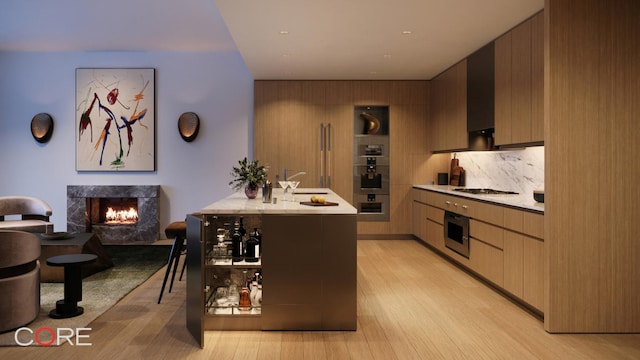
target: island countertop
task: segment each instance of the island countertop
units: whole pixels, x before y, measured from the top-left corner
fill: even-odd
[[[270,203],[263,203],[261,191],[255,199],[248,199],[242,190],[225,198],[215,202],[207,206],[201,210],[201,214],[319,214],[324,215],[357,214],[357,210],[348,202],[343,199],[329,188],[297,188],[295,197],[296,201],[283,201],[283,190],[280,188],[274,188],[272,194],[272,198],[277,200]],[[310,197],[315,194],[324,197],[327,202],[337,203],[337,206],[314,206],[304,205],[300,203],[310,201]],[[289,200],[290,196],[290,192],[287,196]]]

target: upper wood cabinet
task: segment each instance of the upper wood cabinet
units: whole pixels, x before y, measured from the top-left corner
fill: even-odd
[[[440,151],[464,149],[468,147],[467,118],[467,60],[465,59],[450,68],[431,80],[430,99],[430,147],[432,151]]]
[[[543,103],[544,57],[543,49],[544,41],[544,13],[540,12],[502,36],[495,41],[495,141],[496,145],[520,144],[544,141]]]

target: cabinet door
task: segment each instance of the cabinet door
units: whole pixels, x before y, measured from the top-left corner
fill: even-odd
[[[512,139],[512,143],[525,143],[531,141],[531,114],[532,110],[531,95],[531,23],[529,19],[512,30]]]
[[[189,332],[196,340],[202,349],[204,345],[204,306],[205,300],[204,287],[204,283],[202,271],[203,267],[203,238],[204,234],[202,217],[189,214],[186,219],[187,227],[187,251],[186,255],[187,269],[187,289],[186,318],[187,328]]]
[[[523,253],[523,280],[525,285],[523,291],[523,300],[538,309],[544,312],[544,242],[534,238],[523,236],[523,243],[524,248]]]
[[[524,277],[523,272],[524,269],[523,264],[524,244],[522,235],[505,229],[504,234],[504,246],[503,250],[504,260],[504,289],[508,291],[512,294],[520,298],[523,298]]]
[[[288,169],[289,175],[302,170],[307,173],[298,178],[301,182],[299,187],[330,187],[339,195],[347,200],[351,199],[352,180],[353,122],[353,105],[346,102],[352,101],[349,89],[345,89],[340,82],[322,81],[255,81],[254,86],[254,158],[269,166],[268,176],[271,181],[275,181],[275,175],[283,176],[284,168]]]
[[[532,95],[531,104],[532,108],[531,113],[531,120],[532,124],[531,133],[531,141],[544,141],[544,74],[544,12],[540,12],[531,19],[531,97]]]
[[[445,71],[432,80],[431,85],[430,98],[431,144],[432,151],[438,151],[464,149],[468,147],[468,138],[466,122],[467,110],[467,101],[466,97],[467,83],[466,79],[467,73],[467,61],[465,59]]]
[[[495,113],[494,117],[495,121],[495,141],[496,145],[511,144],[511,121],[512,117],[511,106],[512,102],[511,95],[511,75],[512,71],[511,62],[511,46],[512,40],[511,31],[495,40],[495,72],[494,76],[495,84],[495,97],[494,99]]]
[[[412,209],[412,231],[413,235],[422,240],[426,240],[426,235],[427,205],[423,204],[413,200]]]

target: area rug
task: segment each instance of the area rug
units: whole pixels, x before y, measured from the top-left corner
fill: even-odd
[[[50,310],[56,308],[56,301],[64,298],[64,288],[62,283],[41,283],[41,306],[39,316],[31,323],[25,326],[34,332],[26,330],[18,331],[18,341],[23,344],[30,343],[38,345],[34,340],[34,334],[37,329],[48,328],[55,332],[61,328],[70,329],[85,328],[94,320],[113,306],[126,295],[145,281],[166,264],[171,246],[157,245],[106,245],[105,248],[112,258],[114,266],[83,279],[83,299],[78,305],[84,308],[84,314],[73,318],[65,319],[53,319],[48,316]],[[0,346],[19,346],[15,339],[16,331],[10,331],[0,334]],[[51,330],[44,330],[39,333],[38,339],[41,344],[51,342]],[[50,345],[59,345],[57,340]]]

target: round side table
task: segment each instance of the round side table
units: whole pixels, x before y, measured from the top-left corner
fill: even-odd
[[[96,261],[97,256],[92,254],[69,254],[51,257],[47,259],[46,263],[50,266],[64,267],[64,299],[56,301],[56,308],[50,311],[49,317],[58,319],[74,317],[83,314],[84,309],[78,306],[78,302],[82,300],[82,276],[81,267],[82,265],[91,263]]]

